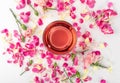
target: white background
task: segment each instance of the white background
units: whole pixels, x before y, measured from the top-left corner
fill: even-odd
[[[99,79],[103,78],[107,80],[107,83],[120,83],[120,25],[119,27],[120,23],[120,0],[96,0],[97,2],[95,9],[98,9],[106,7],[107,2],[112,1],[114,4],[114,9],[118,12],[118,16],[113,19],[112,22],[112,26],[114,27],[115,33],[116,34],[110,35],[106,35],[108,36],[103,35],[97,28],[96,30],[92,32],[93,37],[98,41],[104,41],[108,42],[109,45],[107,49],[104,50],[104,54],[106,59],[110,60],[111,64],[112,64],[113,70],[111,73],[106,72],[106,70],[101,70],[92,75],[94,77],[92,82],[88,82],[91,83],[99,83]],[[31,73],[27,73],[22,76],[19,76],[23,69],[20,68],[16,65],[11,65],[6,63],[7,57],[4,55],[3,57],[2,53],[4,46],[4,42],[1,42],[0,40],[0,83],[31,83],[32,77],[33,77]],[[15,9],[15,0],[0,0],[0,30],[2,30],[4,28],[9,28],[11,30],[15,29],[16,26],[13,18],[9,10],[9,8],[11,8]]]

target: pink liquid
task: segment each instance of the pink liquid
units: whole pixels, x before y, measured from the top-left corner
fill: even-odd
[[[74,28],[72,28],[71,24],[67,23],[69,22],[63,21],[57,21],[50,23],[46,28],[43,35],[43,41],[45,45],[49,51],[55,54],[65,54],[71,51],[74,47],[76,43],[77,38],[76,37],[76,30],[75,32]]]

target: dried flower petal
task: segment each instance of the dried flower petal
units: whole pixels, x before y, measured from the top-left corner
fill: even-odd
[[[26,5],[25,0],[20,0],[18,6],[17,4],[16,9],[19,9],[17,10],[24,8]]]
[[[95,5],[96,1],[94,0],[87,0],[86,4],[91,8],[93,8]]]
[[[100,83],[106,83],[106,80],[105,79],[101,79]]]
[[[110,8],[114,5],[113,4],[112,2],[108,2],[108,8]]]
[[[30,11],[26,12],[22,12],[20,13],[20,17],[23,21],[24,23],[28,23],[29,21],[29,17],[31,13],[30,12]]]
[[[38,23],[38,25],[41,25],[39,26],[43,25],[43,22],[41,18],[39,18]]]
[[[42,65],[43,64],[35,64],[32,70],[34,73],[39,73],[44,71],[45,70]]]

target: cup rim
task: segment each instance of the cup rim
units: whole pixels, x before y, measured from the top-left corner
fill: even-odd
[[[58,21],[54,21],[47,25],[43,33],[43,42],[46,47],[48,51],[52,52],[54,54],[61,55],[69,53],[71,51],[73,51],[71,50],[75,47],[77,40],[76,30],[73,28],[71,24],[66,21],[60,20],[56,20]],[[59,51],[54,48],[53,49],[49,43],[49,41],[48,37],[50,29],[54,27],[55,26],[63,26],[68,29],[71,33],[72,37],[72,41],[70,46],[67,46],[69,47],[65,50],[61,50],[61,52],[59,49]]]

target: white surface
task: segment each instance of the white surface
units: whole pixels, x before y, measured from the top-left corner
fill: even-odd
[[[118,14],[118,16],[112,20],[112,26],[114,27],[115,33],[116,34],[110,35],[104,35],[97,29],[93,31],[92,29],[92,34],[95,39],[100,42],[106,41],[107,43],[108,41],[109,46],[108,48],[104,50],[104,54],[105,58],[111,61],[112,62],[113,70],[111,73],[109,73],[104,70],[98,71],[97,73],[93,74],[94,77],[92,82],[88,82],[91,83],[99,83],[99,80],[97,79],[104,78],[107,80],[107,83],[120,83],[120,50],[120,25],[120,0],[96,0],[97,2],[95,9],[99,9],[103,7],[103,8],[106,7],[106,2],[111,1],[114,3],[114,9],[117,10]],[[3,51],[3,42],[0,42],[0,74],[0,83],[30,83],[30,80],[31,82],[33,76],[32,75],[31,73],[27,73],[22,76],[19,76],[19,75],[22,71],[22,69],[15,65],[11,65],[6,63],[7,57],[8,56],[3,56],[1,52]],[[15,0],[0,0],[0,30],[4,28],[8,28],[12,30],[15,29],[16,26],[13,18],[11,14],[10,13],[9,8],[11,8],[15,9]]]

